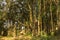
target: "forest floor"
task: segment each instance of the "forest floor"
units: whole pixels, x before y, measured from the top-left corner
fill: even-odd
[[[2,37],[2,38],[0,38],[0,40],[31,40],[31,37],[30,36],[23,36],[22,34],[21,36],[18,37]],[[47,39],[47,40],[60,40],[60,36],[56,36],[49,39]],[[34,39],[37,40],[37,39]],[[39,39],[38,39],[39,40]],[[46,40],[46,39],[45,40]]]
[[[31,40],[31,37],[29,36],[19,35],[21,36],[11,37],[1,37],[0,40]]]
[[[0,37],[0,40],[56,40],[60,40],[60,35],[55,36],[51,36],[49,39],[47,38],[48,39],[43,38],[41,39],[40,37],[36,38],[35,36],[35,38],[31,36],[21,35],[20,36],[12,37]],[[34,39],[32,39],[32,38],[33,38]]]

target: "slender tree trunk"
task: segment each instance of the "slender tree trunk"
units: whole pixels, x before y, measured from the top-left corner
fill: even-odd
[[[51,19],[51,25],[52,29],[51,32],[53,36],[53,22],[52,11],[52,6],[51,8],[52,4],[52,0],[50,0],[50,7]]]
[[[59,0],[56,0],[57,4],[56,2],[57,8],[57,25],[55,29],[56,30],[58,30],[58,19],[59,7]]]
[[[32,24],[33,26],[32,21],[32,9],[29,3],[28,4],[30,12],[30,15],[29,13],[30,17],[30,26],[32,29]],[[33,35],[33,30],[32,32],[32,37]]]
[[[46,16],[46,10],[45,12],[46,7],[45,9],[46,1],[45,0],[43,1],[44,3],[44,16]],[[46,21],[44,19],[44,30],[43,31],[47,30],[46,29]],[[46,18],[45,17],[45,19],[46,19]]]
[[[41,0],[38,0],[38,9],[39,7],[38,16],[38,35],[40,35],[41,31],[42,24],[41,13]]]

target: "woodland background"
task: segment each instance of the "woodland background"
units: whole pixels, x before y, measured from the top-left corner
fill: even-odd
[[[5,36],[6,36],[10,37],[8,36],[13,37],[18,37],[22,35],[29,36],[32,38],[29,40],[53,40],[53,39],[57,40],[58,39],[59,40],[60,34],[60,0],[0,0],[0,35],[4,37]],[[26,39],[21,38],[24,40]]]

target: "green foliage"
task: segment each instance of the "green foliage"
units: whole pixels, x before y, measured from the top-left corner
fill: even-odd
[[[55,13],[57,9],[57,6],[55,2],[53,0],[52,2],[52,7],[51,5],[52,9],[52,13]]]
[[[24,35],[27,36],[31,36],[32,38],[32,33],[30,32],[28,32]]]
[[[34,38],[33,36],[31,40],[56,40],[54,36],[49,36],[45,37],[43,36],[38,36],[36,37],[35,35]]]

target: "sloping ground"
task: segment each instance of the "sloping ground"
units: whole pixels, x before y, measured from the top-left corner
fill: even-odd
[[[44,37],[34,37],[21,35],[20,36],[14,37],[1,37],[0,40],[60,40],[60,35],[56,36],[52,36],[48,38]]]
[[[13,40],[13,37],[2,37],[4,38],[0,38],[0,40]]]
[[[0,38],[0,40],[31,40],[31,37],[29,36],[20,35],[22,36],[12,37],[4,37]]]

